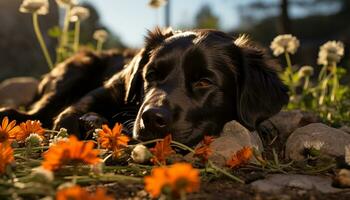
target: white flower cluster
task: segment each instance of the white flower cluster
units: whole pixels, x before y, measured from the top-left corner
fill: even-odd
[[[317,141],[317,140],[315,141],[305,141],[304,144],[304,148],[306,149],[310,149],[312,148],[316,150],[320,150],[324,145],[325,143],[321,141]]]
[[[152,153],[143,145],[136,145],[131,154],[131,157],[135,163],[144,163],[150,160],[151,156],[152,158]]]
[[[348,145],[346,145],[345,148],[345,159],[346,165],[347,163],[350,167],[350,144]]]
[[[89,9],[85,8],[86,7],[76,6],[78,7],[73,7],[73,8],[70,13],[70,20],[71,22],[82,21],[86,19],[90,16],[90,12]]]
[[[286,35],[280,35],[274,38],[274,39],[271,43],[270,47],[273,51],[274,56],[278,56],[286,52],[291,54],[295,54],[300,44],[299,40],[295,37],[289,34],[284,34]]]
[[[25,142],[26,146],[30,144],[31,147],[39,147],[41,144],[43,140],[39,135],[35,133],[31,133],[25,140]]]
[[[44,15],[48,14],[49,8],[49,4],[48,0],[24,0],[21,5],[19,11],[23,13],[34,13],[40,15]]]
[[[73,6],[77,5],[77,0],[56,0],[57,4],[61,6]]]
[[[299,77],[301,77],[312,76],[314,72],[314,70],[312,66],[306,65],[304,66],[303,66],[299,69],[298,73]]]
[[[93,38],[98,41],[103,42],[105,42],[107,40],[108,36],[108,35],[107,31],[100,29],[102,30],[96,30],[93,35]]]
[[[336,41],[328,41],[328,42],[324,44],[320,47],[320,51],[319,51],[317,63],[321,65],[330,65],[338,63],[343,56],[344,54],[344,45],[342,42]]]
[[[167,2],[167,0],[152,0],[149,2],[149,6],[153,8],[158,8],[166,4]]]

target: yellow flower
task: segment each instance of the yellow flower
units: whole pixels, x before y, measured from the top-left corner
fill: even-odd
[[[144,178],[145,184],[145,190],[150,193],[151,196],[155,198],[159,196],[165,189],[169,189],[173,197],[177,197],[183,192],[187,192],[187,193],[191,192],[198,191],[200,183],[199,175],[199,171],[193,168],[190,164],[186,163],[177,163],[168,167],[160,167],[152,169],[151,175]]]
[[[0,174],[4,173],[6,169],[6,166],[14,161],[13,150],[10,145],[9,143],[0,143]]]
[[[23,1],[20,7],[20,12],[25,13],[34,13],[40,15],[44,15],[48,14],[49,8],[49,4],[48,0],[23,0]]]
[[[61,141],[56,144],[51,146],[48,151],[44,153],[43,158],[44,156],[44,160],[42,163],[42,168],[53,171],[60,169],[63,165],[72,164],[86,164],[93,165],[97,164],[101,162],[101,160],[98,156],[99,154],[99,150],[94,149],[94,143],[91,141],[86,142],[80,141],[74,136],[70,136],[68,141]]]
[[[0,143],[10,142],[11,141],[15,139],[16,135],[20,130],[21,129],[17,126],[16,125],[16,121],[14,120],[10,122],[9,121],[8,117],[4,117],[2,120],[2,124],[0,126]]]

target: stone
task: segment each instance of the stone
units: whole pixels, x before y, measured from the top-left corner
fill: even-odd
[[[349,134],[350,134],[350,127],[348,126],[343,126],[338,129],[341,130]]]
[[[30,77],[17,77],[13,78],[7,79],[0,83],[0,106],[3,107],[13,107],[18,108],[16,107],[28,105],[32,101],[36,94],[39,82],[37,79]]]
[[[304,159],[302,153],[307,143],[322,143],[320,150],[321,154],[335,157],[344,156],[345,150],[345,145],[350,144],[350,134],[335,128],[333,128],[321,123],[313,123],[306,126],[299,128],[292,133],[288,139],[286,143],[286,147],[285,154],[286,158],[298,161]]]
[[[332,193],[343,192],[345,190],[332,187],[332,178],[325,176],[316,176],[296,174],[271,174],[266,177],[266,179],[256,181],[251,183],[251,185],[256,191],[260,192],[275,193],[279,193],[283,192],[287,188],[292,188],[297,189],[302,191],[315,190],[324,193]]]
[[[346,169],[342,169],[340,170],[339,171],[334,178],[333,183],[334,186],[341,188],[350,188],[350,170]]]
[[[215,164],[222,167],[226,165],[226,161],[230,159],[234,153],[242,149],[243,147],[247,146],[256,148],[258,151],[263,152],[263,147],[262,142],[260,138],[256,132],[251,132],[239,123],[236,121],[231,121],[226,123],[220,136],[213,141],[211,145],[211,149],[213,150],[213,154],[208,158]],[[193,154],[186,155],[186,159],[193,162]],[[255,159],[252,159],[252,162],[255,162]]]
[[[259,132],[263,133],[262,139],[264,140],[264,144],[270,144],[271,140],[274,140],[274,136],[278,136],[279,141],[283,144],[285,143],[290,134],[298,128],[305,126],[311,123],[315,123],[321,121],[316,115],[312,113],[299,110],[293,110],[291,111],[282,111],[278,113],[270,118],[262,122],[258,127]]]

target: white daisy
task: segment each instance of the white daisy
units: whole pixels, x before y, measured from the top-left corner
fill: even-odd
[[[71,22],[82,21],[86,19],[90,16],[90,12],[89,9],[88,9],[84,7],[78,6],[76,7],[75,7],[71,10],[70,15],[70,20]]]
[[[49,10],[49,4],[48,0],[23,0],[23,1],[19,9],[20,12],[25,13],[35,13],[39,15],[44,15],[48,14]]]
[[[295,53],[300,45],[300,44],[299,40],[295,37],[289,34],[284,34],[286,35],[280,35],[274,38],[274,39],[271,43],[270,47],[273,51],[274,56],[278,56],[286,52],[290,53],[291,54],[295,54]]]
[[[329,41],[321,46],[320,49],[318,56],[318,61],[317,59],[318,64],[323,65],[329,65],[338,63],[340,61],[344,54],[344,45],[342,42],[336,41]]]

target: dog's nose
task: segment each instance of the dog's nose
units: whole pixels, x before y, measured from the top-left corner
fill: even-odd
[[[145,128],[150,130],[157,131],[162,131],[160,132],[166,131],[166,130],[171,122],[171,114],[169,110],[164,108],[156,107],[152,107],[154,108],[150,108],[144,111],[142,115],[142,118]]]

